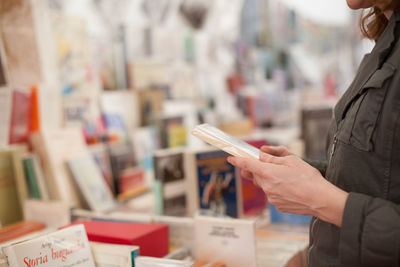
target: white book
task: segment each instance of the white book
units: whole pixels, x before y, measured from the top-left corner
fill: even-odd
[[[39,157],[35,154],[32,154],[32,159],[34,170],[36,177],[40,193],[40,196],[42,200],[49,200],[49,194],[46,182],[44,176]]]
[[[70,207],[67,203],[60,201],[47,201],[32,199],[24,200],[23,207],[24,220],[31,221],[36,221],[45,223],[47,227],[57,228],[61,226],[70,224]]]
[[[5,147],[7,146],[9,142],[10,122],[11,114],[12,96],[11,89],[6,87],[0,87],[0,147]]]
[[[90,242],[91,249],[93,254],[96,267],[129,267],[133,266],[134,260],[139,254],[139,247],[137,246],[124,245],[103,243],[95,242]]]
[[[195,127],[192,132],[193,135],[214,146],[234,156],[236,156],[248,158],[259,159],[259,155],[260,151],[256,148],[239,139],[228,134],[222,131],[215,127],[208,124],[202,124]]]
[[[66,202],[75,207],[81,207],[82,202],[79,196],[77,188],[67,168],[66,161],[71,158],[82,155],[88,151],[80,128],[63,128],[58,129],[44,129],[39,132],[31,134],[30,138],[34,150],[40,157],[41,162],[43,166],[44,173],[51,200],[61,200]]]
[[[3,248],[3,252],[7,257],[8,265],[14,267],[38,266],[49,267],[63,266],[86,267],[95,267],[95,266],[89,243],[85,229],[83,225],[76,225],[58,231],[23,242],[14,244]]]
[[[167,259],[148,257],[138,257],[136,258],[135,259],[135,267],[192,267],[192,263],[188,261],[184,261]]]
[[[230,267],[256,267],[257,260],[256,251],[255,221],[250,220],[227,219],[208,217],[199,217],[201,216],[195,218],[195,255],[197,260],[212,262],[221,262]]]
[[[116,114],[121,116],[126,126],[128,131],[130,131],[139,126],[139,112],[138,99],[137,95],[132,91],[125,90],[123,91],[103,92],[101,96],[100,102],[103,113],[110,114]]]
[[[113,209],[116,205],[114,201],[113,196],[109,188],[106,183],[100,170],[93,157],[88,153],[86,154],[69,160],[68,163],[71,173],[83,196],[91,210],[96,211],[105,211]]]

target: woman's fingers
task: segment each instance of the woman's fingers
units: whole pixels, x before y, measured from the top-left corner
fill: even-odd
[[[243,170],[251,172],[254,174],[260,175],[264,174],[267,166],[264,166],[267,164],[257,160],[240,157],[233,157],[231,156],[227,158],[228,162],[237,167],[242,169]]]
[[[242,168],[240,175],[241,173],[241,177],[242,177],[249,180],[253,180],[254,178],[252,173],[246,170],[243,170]]]
[[[280,157],[271,155],[266,153],[260,152],[260,161],[267,163],[275,164],[280,165],[282,165],[286,163],[286,158],[284,157]]]
[[[290,155],[290,153],[287,149],[286,147],[282,146],[262,146],[261,149],[262,152],[266,153],[271,155],[280,157]]]

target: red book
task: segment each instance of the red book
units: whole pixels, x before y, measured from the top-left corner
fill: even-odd
[[[31,93],[18,90],[14,90],[13,93],[12,107],[11,116],[10,128],[9,143],[12,144],[23,143],[27,143],[28,141],[31,128],[31,113],[32,109],[31,102]]]
[[[22,221],[24,222],[17,223],[6,227],[2,229],[0,229],[0,243],[1,243],[15,239],[32,233],[38,231],[42,230],[46,227],[44,223],[29,221]]]
[[[89,241],[117,244],[130,245],[135,245],[140,247],[140,256],[163,257],[169,253],[169,241],[168,226],[165,224],[144,224],[120,222],[100,221],[77,221],[72,224],[82,224],[85,226]]]

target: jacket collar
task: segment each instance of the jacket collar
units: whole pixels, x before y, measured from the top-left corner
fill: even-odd
[[[354,80],[350,86],[336,106],[334,112],[335,119],[338,126],[345,114],[345,112],[366,83],[375,71],[379,69],[382,65],[391,51],[393,47],[396,42],[396,34],[395,36],[396,27],[400,21],[400,12],[394,12],[389,20],[388,24],[385,29],[381,36],[376,40],[376,44],[371,53],[367,54],[364,58],[360,65],[359,69]]]

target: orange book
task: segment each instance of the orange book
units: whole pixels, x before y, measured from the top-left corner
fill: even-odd
[[[14,224],[13,224],[2,229],[0,229],[0,243],[1,243],[15,239],[34,232],[42,230],[46,227],[44,223],[37,222],[31,221],[24,221]]]
[[[32,112],[31,123],[31,130],[32,132],[36,132],[40,130],[40,123],[39,104],[39,99],[38,90],[37,86],[32,86],[31,89],[31,108]]]

